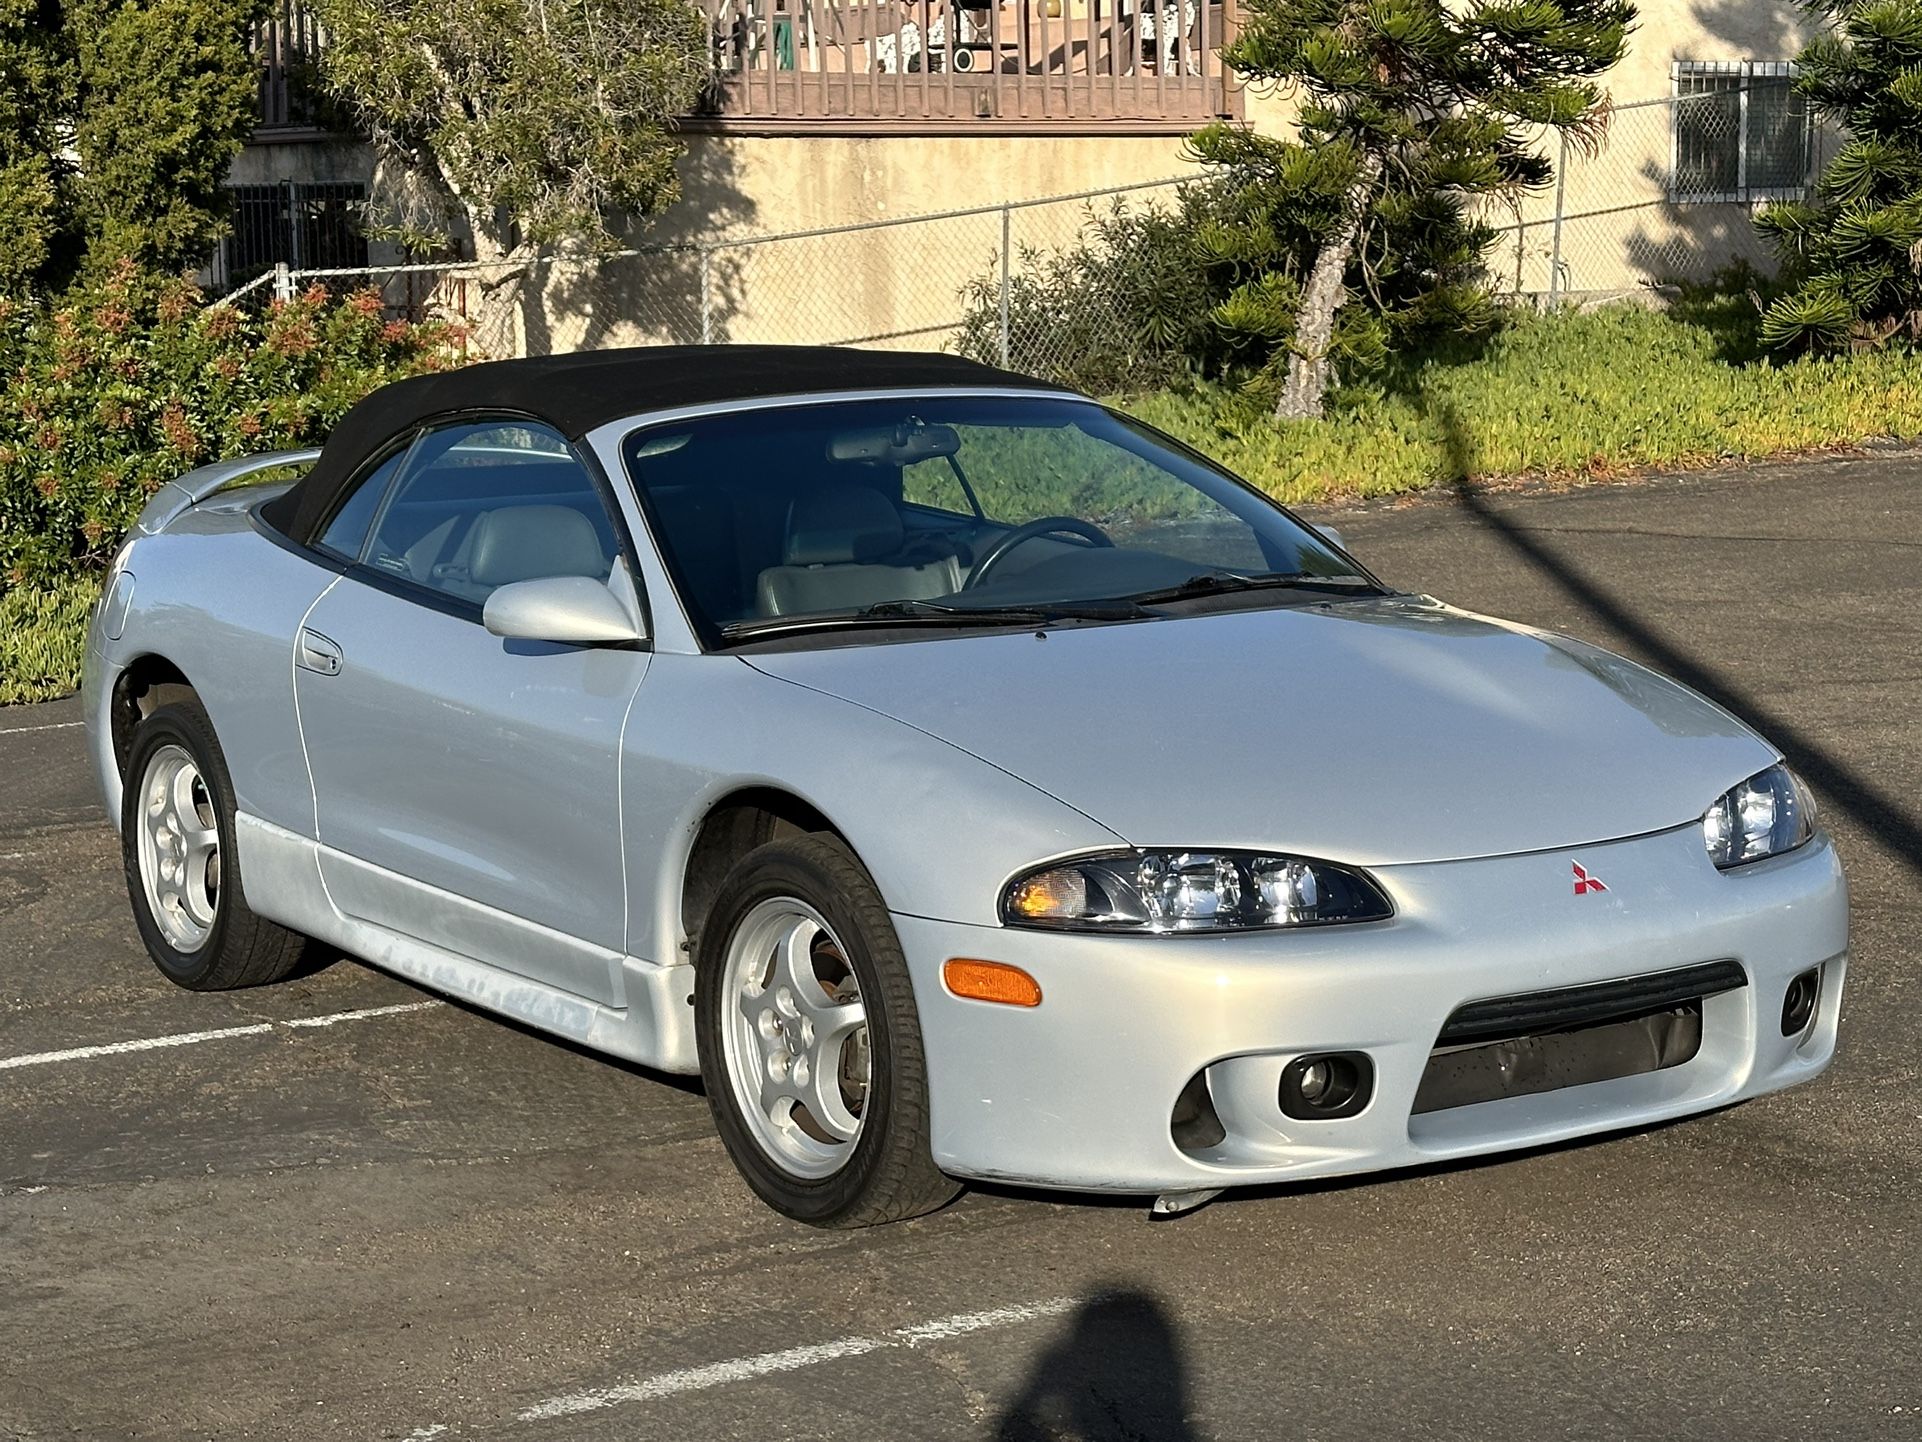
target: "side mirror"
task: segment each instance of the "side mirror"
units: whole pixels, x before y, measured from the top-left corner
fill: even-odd
[[[1312,528],[1321,538],[1329,542],[1338,549],[1345,551],[1346,547],[1341,533],[1337,528],[1327,525],[1317,525]]]
[[[483,622],[488,632],[503,638],[578,644],[613,644],[645,640],[644,630],[605,583],[587,576],[556,576],[505,584],[492,591],[483,606]]]

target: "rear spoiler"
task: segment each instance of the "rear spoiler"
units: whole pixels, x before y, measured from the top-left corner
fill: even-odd
[[[135,523],[135,531],[141,534],[153,534],[163,529],[182,513],[236,482],[265,471],[311,465],[322,453],[317,447],[273,452],[234,458],[199,467],[162,486],[150,499]]]

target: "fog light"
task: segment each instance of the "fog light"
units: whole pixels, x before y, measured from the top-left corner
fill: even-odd
[[[1374,1075],[1373,1063],[1367,1055],[1358,1051],[1309,1055],[1297,1058],[1284,1069],[1279,1088],[1279,1104],[1283,1113],[1298,1120],[1327,1120],[1354,1116],[1363,1110],[1371,1098]]]
[[[1811,969],[1793,978],[1786,991],[1781,1016],[1781,1029],[1784,1036],[1796,1036],[1806,1031],[1813,1020],[1819,994],[1819,973],[1817,969]]]

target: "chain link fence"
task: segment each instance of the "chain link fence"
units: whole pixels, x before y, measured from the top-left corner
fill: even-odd
[[[1809,197],[1841,137],[1813,122],[1785,64],[1677,63],[1675,96],[1615,106],[1604,134],[1591,149],[1562,139],[1555,145],[1556,179],[1552,191],[1527,198],[1510,219],[1497,221],[1502,236],[1487,262],[1500,289],[1513,295],[1548,298],[1614,292],[1673,282],[1708,281],[1737,262],[1769,273],[1776,259],[1752,227],[1753,214],[1767,202]]]
[[[475,353],[493,357],[558,353],[646,343],[799,343],[952,350],[1065,377],[1082,358],[1106,351],[1125,363],[1141,346],[1135,305],[1145,279],[1130,272],[1131,257],[1109,245],[1102,221],[1115,208],[1176,207],[1193,175],[1066,195],[786,234],[738,237],[512,264],[473,263],[303,269],[281,266],[228,297],[226,303],[257,303],[319,284],[338,292],[375,287],[394,316],[458,321]],[[1706,281],[1736,261],[1767,271],[1773,261],[1750,224],[1755,207],[1768,200],[1808,194],[1835,140],[1815,129],[1784,74],[1757,74],[1761,67],[1677,69],[1677,96],[1615,107],[1606,131],[1591,148],[1560,141],[1554,187],[1493,218],[1499,235],[1485,262],[1498,292],[1549,302],[1676,281]]]
[[[1167,204],[1189,176],[1065,195],[816,230],[668,245],[509,264],[455,263],[374,267],[277,268],[222,299],[225,304],[259,304],[319,285],[338,293],[375,287],[396,318],[454,320],[467,331],[470,348],[489,357],[533,355],[652,343],[806,343],[925,350],[954,349],[964,330],[972,336],[969,349],[992,359],[1022,348],[1008,330],[1020,321],[1007,304],[1026,274],[1076,246],[1086,232],[1093,208],[1103,204]]]

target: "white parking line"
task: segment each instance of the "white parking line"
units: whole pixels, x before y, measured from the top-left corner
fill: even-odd
[[[87,724],[82,721],[64,723],[54,723],[12,728],[0,728],[0,737],[79,728]]]
[[[55,1051],[0,1058],[0,1070],[5,1070],[160,1049],[188,1046],[236,1037],[270,1033],[278,1026],[292,1028],[310,1028],[331,1026],[341,1022],[420,1011],[445,1005],[439,1001],[430,1000],[282,1021],[271,1021],[205,1031],[136,1039]]]
[[[814,1345],[724,1361],[655,1375],[608,1388],[592,1389],[547,1399],[517,1414],[520,1422],[552,1420],[626,1403],[647,1401],[731,1384],[897,1347],[910,1347],[990,1329],[1057,1316],[1071,1309],[1074,1299],[1061,1298],[951,1316],[874,1335],[849,1337]]]
[[[329,1027],[343,1022],[415,1012],[444,1005],[441,1001],[431,1000],[420,1002],[390,1005],[311,1017],[287,1020],[278,1024],[295,1028],[316,1028]]]

